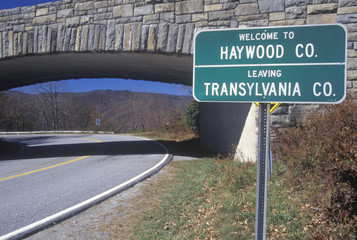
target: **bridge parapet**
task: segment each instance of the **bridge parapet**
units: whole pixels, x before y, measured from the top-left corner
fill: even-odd
[[[275,1],[255,0],[243,0],[239,1],[227,0],[87,0],[64,0],[43,4],[0,11],[0,58],[20,55],[55,52],[82,51],[142,51],[191,54],[194,30],[204,28],[225,28],[255,26],[316,24],[338,22],[346,25],[349,31],[349,43],[350,55],[356,55],[357,43],[356,31],[357,3],[353,0],[303,0],[279,0]],[[356,73],[350,75],[356,79]],[[356,65],[354,60],[350,65]]]

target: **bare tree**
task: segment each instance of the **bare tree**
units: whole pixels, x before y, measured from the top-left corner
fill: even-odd
[[[68,91],[67,83],[63,82],[47,82],[45,83],[38,84],[34,86],[34,90],[37,95],[37,107],[39,108],[40,112],[39,120],[45,123],[47,130],[59,130],[61,126],[61,121],[64,120],[62,114],[62,105],[60,92],[61,93]]]

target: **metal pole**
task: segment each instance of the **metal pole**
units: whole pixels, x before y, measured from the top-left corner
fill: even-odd
[[[259,105],[259,143],[259,152],[257,168],[257,183],[256,206],[255,233],[255,240],[266,240],[266,229],[267,207],[268,181],[268,175],[270,152],[270,104],[263,103]]]

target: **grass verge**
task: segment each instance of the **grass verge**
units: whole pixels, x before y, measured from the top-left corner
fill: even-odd
[[[173,163],[176,170],[175,179],[152,209],[141,213],[134,218],[136,228],[131,239],[253,239],[255,228],[256,164],[234,162],[227,159],[222,160],[207,158],[199,160]],[[312,219],[304,210],[309,206],[302,202],[304,198],[300,196],[301,192],[286,185],[278,170],[269,182],[268,217],[267,235],[269,239],[313,239],[308,233],[308,226]]]

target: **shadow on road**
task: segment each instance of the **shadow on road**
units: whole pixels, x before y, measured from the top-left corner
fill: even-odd
[[[121,141],[97,143],[98,142],[88,143],[81,143],[57,145],[40,145],[55,142],[57,136],[34,136],[36,137],[26,138],[23,152],[20,145],[8,142],[0,142],[0,161],[9,160],[40,158],[65,157],[72,157],[92,155],[129,155],[164,154],[165,150],[158,144],[152,141],[147,140],[129,141]],[[158,140],[162,144],[168,149],[170,154],[183,156],[196,157],[194,158],[210,156],[210,154],[201,150],[199,142],[199,139],[192,139],[178,142],[174,141]]]

